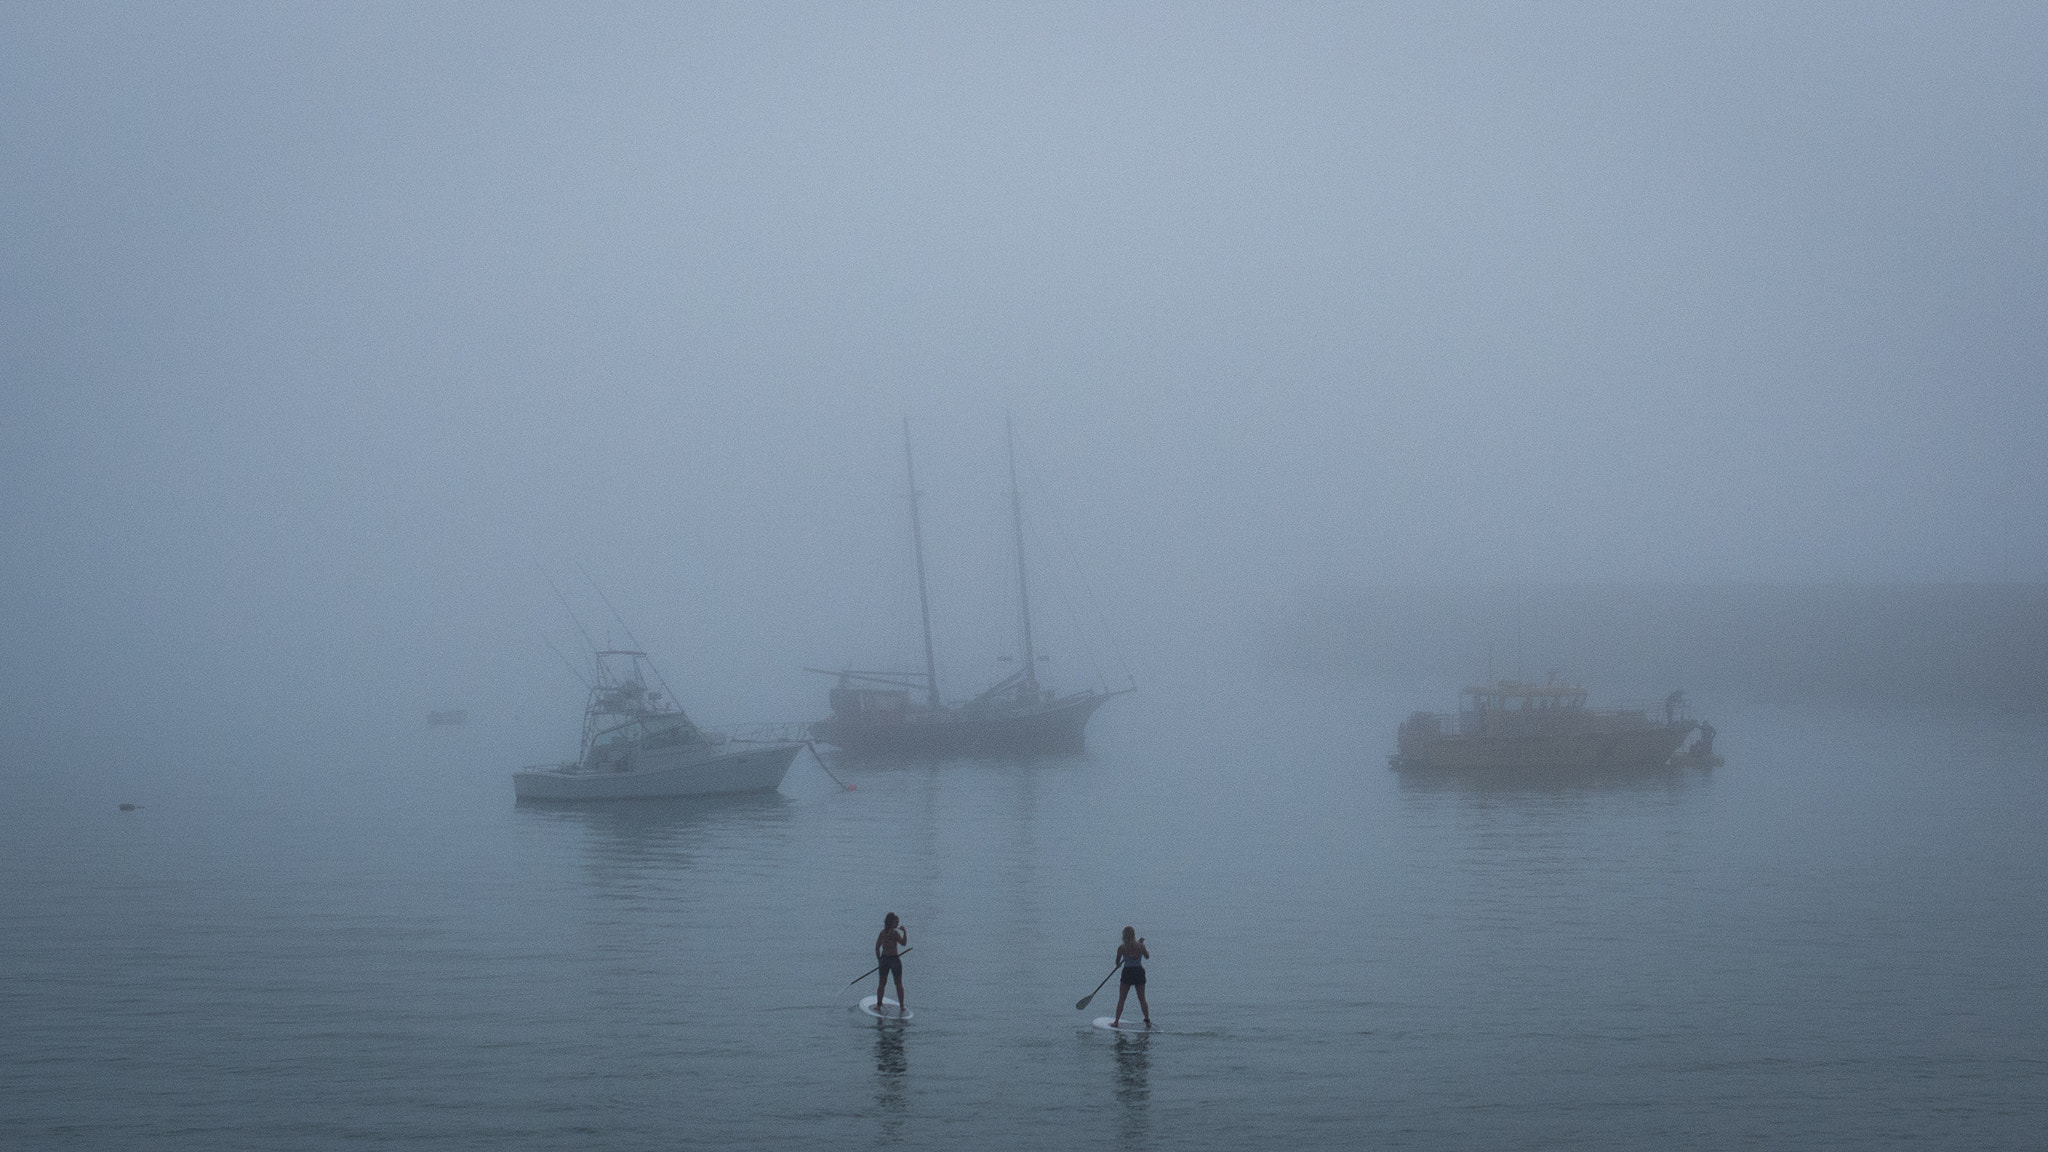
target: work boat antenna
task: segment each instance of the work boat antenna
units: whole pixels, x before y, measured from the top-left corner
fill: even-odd
[[[1026,576],[1024,542],[1021,512],[1021,497],[1018,484],[1014,446],[1013,420],[1006,414],[1005,421],[1006,444],[1017,564],[1019,598],[1024,660],[1022,687],[1034,701],[1038,698],[1039,690],[1035,675],[1036,663],[1032,633]]]
[[[940,706],[940,693],[936,674],[924,552],[922,544],[920,507],[919,502],[922,494],[916,483],[909,425],[907,415],[903,421],[906,469],[921,617],[924,654],[927,670],[928,703],[936,711]]]

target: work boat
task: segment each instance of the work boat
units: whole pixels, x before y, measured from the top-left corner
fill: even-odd
[[[514,775],[516,797],[523,800],[589,800],[638,799],[762,791],[777,789],[803,743],[791,741],[740,741],[700,730],[678,705],[644,651],[618,650],[596,651],[578,760],[556,766],[527,767]],[[662,689],[650,689],[646,673],[651,671]]]
[[[1599,710],[1588,708],[1585,688],[1557,681],[1555,674],[1543,683],[1503,680],[1491,685],[1464,688],[1456,715],[1416,711],[1398,728],[1398,751],[1390,760],[1395,769],[1570,771],[1592,771],[1652,768],[1668,765],[1688,734],[1699,726],[1690,716],[1683,692],[1674,691],[1659,704],[1629,705]]]
[[[828,698],[833,715],[810,725],[811,736],[855,754],[926,756],[1083,752],[1085,727],[1092,714],[1109,699],[1136,689],[1084,690],[1062,695],[1046,689],[1039,681],[1026,573],[1021,495],[1018,488],[1013,433],[1005,424],[1023,661],[1017,670],[963,704],[943,704],[936,669],[922,539],[920,508],[907,418],[904,423],[905,459],[911,510],[911,539],[916,562],[925,667],[923,673],[806,669],[839,678]]]

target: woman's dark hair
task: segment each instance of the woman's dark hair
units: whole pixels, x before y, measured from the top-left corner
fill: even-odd
[[[1122,931],[1122,937],[1125,944],[1135,944],[1136,940],[1136,935],[1134,927],[1130,926],[1125,926]]]
[[[893,928],[899,923],[899,919],[896,913],[891,912],[885,915],[884,924],[885,928]]]

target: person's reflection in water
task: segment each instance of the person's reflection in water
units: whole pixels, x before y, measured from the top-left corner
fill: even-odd
[[[904,1044],[905,1032],[901,1026],[887,1021],[877,1021],[875,1046],[876,1082],[875,1098],[880,1125],[878,1135],[878,1143],[899,1143],[902,1138],[902,1130],[907,1114],[907,1061]]]
[[[1118,1033],[1116,1037],[1116,1098],[1123,1107],[1122,1139],[1128,1145],[1142,1141],[1148,1132],[1147,1111],[1149,1099],[1149,1036]]]

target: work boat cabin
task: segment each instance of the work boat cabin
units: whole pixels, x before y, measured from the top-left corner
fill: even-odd
[[[1595,709],[1587,707],[1587,691],[1580,685],[1559,681],[1554,675],[1543,682],[1504,681],[1462,690],[1456,717],[1430,712],[1414,712],[1399,728],[1395,767],[1464,768],[1607,768],[1664,765],[1694,725],[1682,692],[1673,692],[1658,703]]]
[[[1540,682],[1504,680],[1491,685],[1465,688],[1461,694],[1457,732],[1463,736],[1512,736],[1594,729],[1610,730],[1652,726],[1690,726],[1691,717],[1683,693],[1674,692],[1658,706],[1636,704],[1595,711],[1588,708],[1586,688],[1553,678]]]
[[[1466,736],[1500,735],[1540,729],[1584,714],[1588,694],[1582,686],[1549,682],[1543,684],[1505,680],[1489,686],[1467,687],[1461,693],[1458,732]]]

